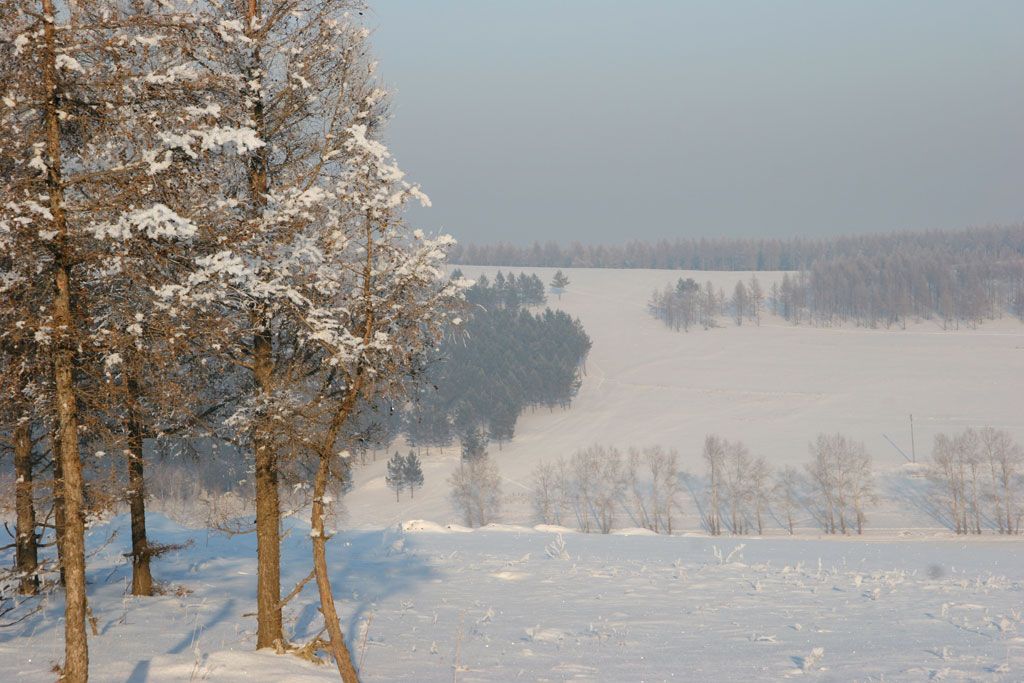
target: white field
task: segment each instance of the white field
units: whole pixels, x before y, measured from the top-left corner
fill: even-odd
[[[775,467],[809,461],[808,444],[820,433],[842,433],[866,444],[884,488],[903,488],[901,480],[888,480],[914,457],[927,461],[935,435],[988,425],[1008,431],[1019,442],[1024,444],[1024,325],[1009,316],[972,329],[946,331],[930,320],[910,325],[908,329],[826,328],[790,324],[778,317],[765,315],[760,326],[722,317],[720,329],[674,332],[648,314],[645,306],[652,292],[683,277],[712,283],[730,295],[738,279],[748,283],[752,273],[645,270],[564,269],[571,282],[562,298],[549,294],[549,304],[579,318],[593,342],[581,391],[569,410],[527,412],[520,418],[513,443],[491,449],[506,480],[506,493],[527,492],[537,461],[570,456],[579,448],[597,444],[626,448],[656,445],[678,450],[683,470],[702,475],[701,449],[707,433],[741,441]],[[386,497],[383,464],[357,473],[358,489],[346,499],[350,525],[374,527],[416,517],[441,522],[458,520],[446,504],[447,487],[437,486],[458,462],[457,447],[425,458],[426,489],[400,504]],[[883,500],[874,527],[901,528],[935,525],[912,506],[894,510]],[[511,502],[503,521],[519,524],[533,523],[529,506]],[[782,274],[755,273],[765,292]],[[699,529],[692,504],[682,522],[684,528]],[[491,280],[498,269],[461,268],[468,278],[485,272]],[[556,269],[524,269],[549,282]],[[910,414],[915,424],[912,449]]]
[[[383,482],[384,456],[360,469],[339,532],[328,546],[342,621],[365,681],[547,681],[775,680],[813,675],[822,680],[1024,680],[1024,540],[987,534],[979,538],[956,538],[925,512],[917,497],[923,481],[908,477],[909,414],[914,413],[917,458],[926,460],[934,435],[971,426],[996,425],[1024,442],[1021,387],[1024,376],[1024,326],[1009,319],[947,333],[924,321],[906,330],[796,328],[770,317],[755,325],[676,334],[645,313],[650,292],[682,276],[719,283],[729,294],[740,274],[667,271],[566,270],[572,284],[556,305],[579,317],[594,341],[582,390],[569,411],[539,411],[521,418],[515,441],[491,452],[506,479],[505,524],[471,532],[456,525],[444,482],[457,461],[456,448],[424,456],[425,488],[397,503]],[[707,432],[742,441],[774,465],[805,462],[808,442],[819,432],[838,432],[865,442],[879,472],[881,498],[864,537],[823,538],[805,518],[797,538],[785,536],[775,523],[764,538],[706,537],[691,498],[684,498],[680,534],[670,538],[628,528],[607,537],[533,525],[526,493],[535,464],[595,443],[624,447],[658,444],[679,450],[685,469],[700,475],[699,449]],[[124,517],[94,527],[90,539],[90,599],[99,635],[89,639],[93,681],[316,681],[337,679],[336,669],[264,652],[254,653],[254,538],[188,529],[155,514],[149,524],[156,542],[195,541],[191,547],[156,562],[155,573],[174,593],[146,600],[126,596],[128,534]],[[62,657],[62,600],[55,594],[23,621],[0,630],[0,681],[47,681]],[[295,518],[282,548],[285,591],[309,572],[308,523]],[[317,635],[316,591],[311,585],[286,608],[286,627],[298,643]],[[529,269],[548,282],[553,270]],[[6,617],[25,615],[28,603]],[[773,276],[760,273],[765,290]]]

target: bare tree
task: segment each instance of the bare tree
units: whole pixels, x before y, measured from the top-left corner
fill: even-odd
[[[752,274],[748,289],[751,316],[759,327],[761,323],[761,313],[764,306],[764,301],[765,297],[763,289],[756,275]]]
[[[467,526],[483,526],[494,521],[500,515],[502,490],[500,473],[496,467],[487,456],[464,461],[453,473],[449,479],[451,486],[450,498],[454,506],[462,515]]]
[[[935,486],[941,492],[949,511],[956,534],[967,533],[965,478],[965,467],[954,440],[945,434],[938,434],[935,438],[932,455],[934,465],[931,470],[931,476]]]
[[[620,452],[616,449],[596,445],[576,451],[570,462],[570,466],[575,487],[574,506],[583,531],[590,531],[591,520],[595,523],[602,533],[608,534],[614,526],[616,508],[625,486]]]
[[[953,529],[959,534],[982,533],[982,519],[990,516],[1000,534],[1019,533],[1021,472],[1024,456],[1020,446],[1004,431],[986,427],[980,430],[970,428],[952,436],[937,434],[933,448],[931,474],[935,493],[949,511]],[[989,488],[986,493],[983,479],[987,479]],[[990,509],[986,510],[986,503],[990,504]]]
[[[748,448],[741,442],[726,442],[723,475],[723,481],[728,499],[730,518],[730,529],[734,535],[746,533],[745,514],[746,505],[750,497],[750,474],[752,467],[752,459]]]
[[[625,475],[633,517],[640,525],[656,532],[672,533],[672,511],[678,508],[679,478],[678,453],[674,450],[666,451],[658,445],[641,449],[629,448]]]
[[[534,508],[538,518],[542,523],[560,525],[562,521],[563,509],[563,492],[564,462],[560,461],[556,464],[548,461],[542,461],[535,469],[532,476],[533,484],[533,498]]]
[[[1000,533],[1013,534],[1020,534],[1021,508],[1021,493],[1024,486],[1024,478],[1021,473],[1024,469],[1024,450],[1019,443],[1014,442],[1007,432],[986,426],[981,433],[983,457],[989,466],[992,483],[992,496],[994,503],[994,515],[999,518],[998,525]]]
[[[763,515],[769,505],[771,497],[771,470],[763,457],[757,457],[752,461],[748,477],[750,482],[749,487],[751,504],[753,505],[758,534],[763,535]]]
[[[708,468],[708,484],[709,494],[708,508],[706,515],[709,530],[712,535],[721,535],[721,495],[725,465],[727,442],[716,435],[706,435],[702,456]]]
[[[812,459],[806,468],[817,496],[817,513],[826,533],[847,533],[849,506],[852,505],[858,533],[862,533],[865,516],[864,507],[873,500],[873,478],[870,458],[862,443],[853,441],[840,434],[829,435],[821,434],[809,447]]]

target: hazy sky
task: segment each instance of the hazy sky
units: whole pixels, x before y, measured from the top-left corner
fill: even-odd
[[[1024,3],[1020,0],[740,1],[464,0],[373,0],[369,20],[381,76],[396,91],[388,144],[402,167],[433,199],[433,209],[410,211],[410,218],[424,230],[449,232],[462,241],[527,243],[547,240],[616,243],[629,239],[683,236],[810,236],[1011,223],[1024,219]]]

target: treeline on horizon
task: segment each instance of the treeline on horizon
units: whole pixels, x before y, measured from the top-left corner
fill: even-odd
[[[908,319],[935,319],[945,326],[974,325],[1009,313],[1024,320],[1024,225],[963,230],[842,237],[827,240],[706,238],[651,242],[634,241],[620,247],[571,245],[565,250],[552,242],[523,249],[501,244],[489,247],[467,246],[453,251],[453,261],[489,265],[489,259],[553,267],[653,268],[731,271],[789,271],[780,286],[768,293],[775,312],[790,321],[826,325],[851,321],[868,326],[906,324]],[[692,308],[686,300],[692,294],[681,290],[662,302],[661,310]],[[743,298],[740,292],[722,294],[719,308],[724,309],[728,296]]]
[[[969,262],[1024,261],[1024,225],[858,235],[816,239],[801,237],[787,238],[736,238],[714,237],[660,239],[655,241],[633,240],[618,245],[588,244],[576,241],[563,245],[551,240],[520,247],[506,242],[484,245],[471,243],[454,245],[448,255],[451,264],[516,267],[589,268],[626,268],[732,271],[808,271],[816,264],[863,258],[874,262],[888,255],[900,254],[909,259],[932,258]]]

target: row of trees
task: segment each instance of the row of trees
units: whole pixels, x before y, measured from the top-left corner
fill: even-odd
[[[618,449],[597,445],[577,451],[571,458],[541,462],[533,472],[533,502],[536,519],[545,524],[566,525],[571,522],[582,531],[608,533],[620,522],[662,533],[671,533],[682,514],[682,491],[685,486],[693,497],[702,526],[712,535],[763,533],[771,519],[793,535],[797,516],[809,515],[825,534],[864,533],[868,510],[879,499],[871,459],[863,444],[841,434],[820,434],[807,446],[810,458],[801,469],[790,465],[774,471],[763,457],[753,456],[745,444],[709,434],[705,439],[701,455],[706,468],[702,478],[680,471],[677,453],[659,448],[629,449],[625,457]],[[1024,451],[1005,431],[986,428],[936,438],[931,465],[926,470],[930,482],[933,513],[958,533],[980,533],[986,527],[1004,534],[1018,534],[1024,513]]]
[[[794,276],[785,275],[781,283],[773,286],[771,297],[777,313],[793,323],[804,321],[819,325],[831,325],[848,321],[868,327],[906,325],[909,320],[939,320],[945,329],[963,324],[973,326],[1008,313],[1024,320],[1024,257],[993,260],[980,256],[928,252],[909,255],[901,253],[881,255],[874,261],[862,256],[837,257],[812,264],[811,268]]]
[[[748,283],[737,281],[730,299],[721,288],[716,289],[710,281],[702,286],[691,278],[680,278],[675,285],[667,285],[663,290],[654,290],[646,306],[651,314],[675,330],[689,331],[691,326],[699,325],[706,329],[718,326],[718,318],[728,310],[738,326],[746,319],[760,325],[762,312],[765,308],[765,294],[756,275],[752,275]]]
[[[396,492],[396,502],[400,502],[401,492],[408,487],[410,494],[410,498],[414,498],[415,489],[422,486],[424,482],[424,477],[420,460],[412,450],[405,458],[396,451],[387,464],[386,477],[386,484]]]
[[[928,267],[902,263],[897,268],[885,261],[880,268],[861,258],[854,261],[835,260],[827,264],[816,263],[810,272],[786,273],[765,292],[755,274],[747,282],[737,281],[730,296],[708,283],[703,287],[691,278],[681,278],[674,284],[653,292],[648,302],[649,312],[677,331],[699,324],[706,329],[717,325],[717,317],[728,313],[739,326],[746,320],[760,324],[762,312],[768,308],[775,314],[795,324],[805,323],[826,326],[849,322],[870,327],[901,325],[904,329],[909,320],[937,320],[948,330],[963,324],[974,326],[1008,312],[1024,320],[1024,261],[998,264],[972,264],[962,267],[934,262]]]
[[[32,558],[42,534],[54,528],[66,606],[64,681],[88,679],[85,518],[120,501],[111,492],[125,492],[132,520],[133,593],[152,592],[149,561],[158,551],[145,532],[145,467],[157,444],[189,443],[201,435],[245,453],[254,479],[257,547],[257,648],[285,644],[280,583],[280,484],[288,478],[310,490],[314,571],[330,647],[344,680],[357,679],[334,608],[325,555],[328,490],[345,472],[344,448],[360,439],[359,414],[385,399],[399,402],[456,314],[463,284],[445,280],[443,260],[451,238],[431,239],[404,226],[400,217],[406,201],[427,199],[399,170],[379,140],[389,101],[376,79],[357,0],[124,3],[114,0],[0,0],[0,176],[0,415],[17,471],[17,560],[22,592],[33,592],[45,566]]]
[[[1024,225],[1011,225],[955,230],[870,234],[812,239],[797,237],[788,239],[766,238],[732,238],[714,237],[662,239],[656,241],[632,240],[622,245],[593,245],[575,241],[565,246],[552,241],[522,246],[505,243],[486,245],[471,244],[457,245],[452,252],[452,262],[463,264],[527,267],[580,268],[640,268],[696,270],[810,271],[814,265],[861,257],[878,264],[890,254],[915,262],[929,255],[943,258],[952,257],[954,261],[999,263],[1015,261],[1019,263],[1024,256]]]
[[[679,505],[680,482],[677,453],[656,447],[641,449],[630,448],[625,459],[617,448],[596,445],[577,451],[569,460],[543,461],[533,472],[534,507],[537,519],[546,524],[564,525],[567,520],[574,519],[578,528],[585,532],[598,531],[609,534],[619,514],[624,514],[633,525],[659,532],[672,533],[673,515]]]
[[[969,428],[959,434],[951,435],[940,434],[936,438],[933,450],[933,466],[929,474],[946,514],[939,513],[958,534],[981,534],[983,527],[995,527],[1000,534],[1020,534],[1024,508],[1019,497],[1024,475],[1024,450],[1004,431],[986,427],[979,430]]]

